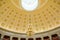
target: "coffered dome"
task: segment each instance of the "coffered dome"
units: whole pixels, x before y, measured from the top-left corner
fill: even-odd
[[[58,27],[60,27],[60,0],[38,0],[38,5],[36,9],[32,11],[30,11],[24,10],[24,9],[21,5],[21,0],[0,0],[0,28],[7,30],[11,32],[20,33],[24,33],[25,35],[28,31],[30,27],[30,30],[35,33],[39,33],[49,31],[54,29]]]

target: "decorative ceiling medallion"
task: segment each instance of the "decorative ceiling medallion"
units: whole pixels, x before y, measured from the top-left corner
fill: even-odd
[[[27,10],[28,11],[32,11],[40,8],[44,6],[48,1],[49,0],[29,0],[31,1],[27,0],[29,1],[23,0],[11,0],[12,3],[18,8],[24,11]]]

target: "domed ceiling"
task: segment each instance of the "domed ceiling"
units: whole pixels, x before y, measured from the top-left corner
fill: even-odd
[[[39,33],[44,32],[55,29],[56,28],[60,26],[60,0],[38,0],[38,5],[35,10],[30,11],[26,10],[22,7],[21,0],[0,0],[0,28],[2,28],[9,31],[19,33],[25,33],[26,34],[29,30],[29,29],[35,33]]]

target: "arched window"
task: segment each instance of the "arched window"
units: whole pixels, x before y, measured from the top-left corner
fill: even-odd
[[[53,34],[52,36],[52,40],[59,40],[59,36],[57,34]]]
[[[45,40],[49,40],[51,39],[47,36],[42,38]]]
[[[17,37],[13,37],[12,40],[18,40],[18,38]]]
[[[19,40],[26,40],[26,38],[22,38]]]
[[[10,36],[5,35],[3,38],[3,40],[10,40]]]
[[[1,33],[0,35],[0,40],[1,38]]]
[[[28,38],[28,40],[35,40],[32,38]]]
[[[36,38],[36,40],[41,40],[41,38]]]

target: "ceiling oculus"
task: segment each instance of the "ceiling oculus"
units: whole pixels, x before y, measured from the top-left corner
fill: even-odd
[[[35,10],[38,6],[38,0],[21,0],[21,5],[24,10],[31,11]]]

